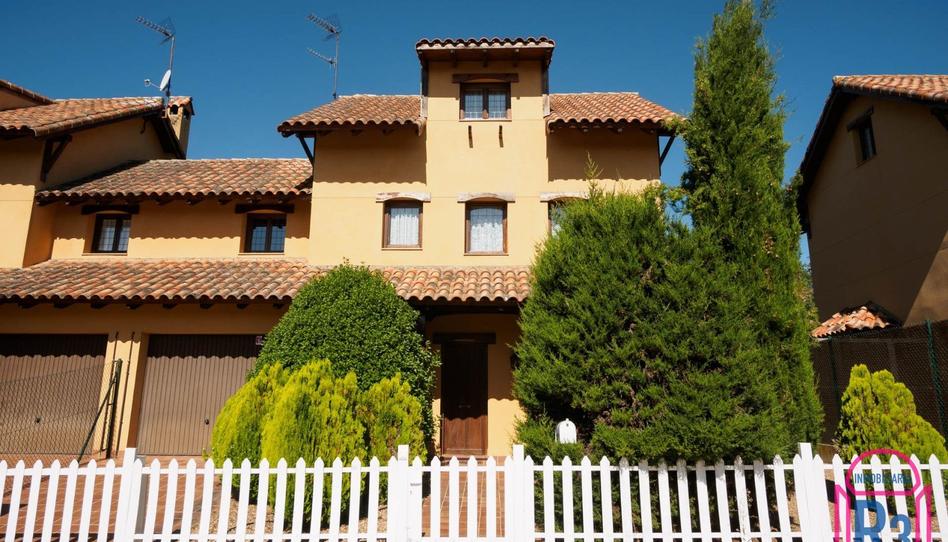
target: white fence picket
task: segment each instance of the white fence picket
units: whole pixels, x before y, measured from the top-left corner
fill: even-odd
[[[219,507],[218,527],[216,535],[217,542],[225,542],[228,531],[230,505],[233,470],[233,465],[231,460],[227,459],[222,465]]]
[[[178,468],[177,460],[173,459],[168,465],[164,519],[161,534],[161,542],[170,542],[172,534],[174,533],[174,523],[176,506]],[[248,468],[249,471],[249,462],[247,462]],[[247,484],[249,487],[249,479]]]
[[[612,542],[614,528],[612,512],[613,511],[611,478],[612,470],[609,461],[606,457],[602,457],[599,465],[600,491],[600,504],[602,519],[602,530],[604,542]]]
[[[380,464],[378,458],[373,457],[369,463],[368,486],[367,520],[366,535],[366,542],[376,542],[378,535],[379,499],[380,487]],[[431,495],[436,495],[433,491]]]
[[[714,469],[715,489],[716,501],[718,513],[719,529],[725,539],[729,538],[732,531],[730,519],[730,509],[727,490],[726,472],[724,462],[719,460],[715,464]]]
[[[471,540],[475,539],[478,534],[478,524],[477,520],[478,512],[477,462],[476,458],[470,457],[467,462],[466,475],[466,516],[467,538]]]
[[[707,484],[707,478],[708,470],[704,461],[700,460],[696,464],[696,495],[698,507],[699,525],[699,531],[703,542],[711,542],[712,536],[711,517],[709,503],[709,494]]]
[[[638,465],[639,487],[640,516],[642,525],[641,527],[644,542],[650,542],[654,540],[654,531],[652,523],[651,500],[651,491],[648,466],[646,462],[640,461]]]
[[[544,516],[544,542],[554,542],[556,529],[555,522],[555,503],[554,480],[554,472],[553,461],[551,457],[547,456],[543,462],[543,494]]]
[[[691,539],[692,530],[689,489],[688,484],[688,473],[686,464],[684,460],[678,459],[676,466],[677,490],[681,533],[683,539],[687,541]]]
[[[431,474],[430,479],[431,495],[429,509],[429,535],[434,541],[441,537],[441,483],[442,473],[441,462],[438,457],[433,457],[430,463]]]
[[[269,473],[269,461],[264,457],[259,464],[257,484],[256,514],[254,522],[254,542],[264,542],[266,534],[266,521],[268,509],[267,509],[270,480]]]
[[[37,460],[30,470],[30,485],[25,519],[24,523],[23,538],[24,541],[32,541],[32,537],[35,527],[35,522],[37,513],[39,496],[41,489],[43,465],[41,461]]]
[[[294,501],[291,529],[291,542],[299,542],[301,538],[305,505],[306,481],[306,461],[301,457],[296,461],[294,476]]]
[[[189,459],[185,467],[185,489],[182,504],[182,511],[180,533],[181,539],[186,541],[190,540],[193,518],[194,503],[197,471],[195,459]]]
[[[657,479],[658,479],[659,503],[659,515],[660,523],[659,530],[664,540],[670,539],[672,535],[672,523],[671,506],[670,489],[668,471],[668,465],[663,461],[659,463]]]
[[[931,479],[934,509],[942,541],[948,540],[948,507],[946,503],[945,472],[939,460],[934,454],[929,457],[928,465]]]
[[[774,458],[774,474],[775,496],[777,503],[777,508],[781,538],[781,542],[791,542],[792,538],[790,517],[785,474],[785,466],[781,457],[779,455]]]
[[[580,463],[581,491],[582,527],[583,540],[586,542],[593,542],[594,534],[595,530],[594,525],[592,481],[592,472],[591,463],[588,457],[584,457]]]
[[[561,466],[562,468],[562,488],[563,510],[563,538],[565,542],[572,542],[575,540],[574,533],[575,527],[573,511],[573,499],[572,492],[573,488],[572,475],[573,475],[571,459],[568,456],[563,458]]]
[[[532,457],[526,457],[523,461],[523,469],[521,485],[523,491],[523,495],[521,503],[523,509],[521,531],[517,538],[526,539],[535,539],[536,524],[535,489],[535,465]],[[520,446],[520,455],[524,447]]]
[[[80,523],[78,533],[78,540],[83,541],[88,540],[92,513],[92,506],[94,491],[96,480],[96,464],[95,460],[91,460],[86,466],[84,470],[85,477],[83,491],[82,506],[80,512]],[[11,501],[10,524],[13,524],[15,529],[15,519],[18,509],[19,493],[19,489],[15,489],[13,496],[16,500],[16,502]],[[7,540],[14,540],[15,531],[11,532],[8,527],[7,536]],[[22,463],[21,461],[18,468]]]
[[[870,465],[873,481],[873,489],[876,493],[875,499],[882,507],[884,511],[882,517],[889,518],[890,511],[885,493],[887,489],[883,473],[882,465],[878,455],[873,455],[870,461]],[[882,530],[879,534],[883,542],[892,542],[893,538],[893,534],[888,521],[883,521]]]
[[[61,527],[59,540],[70,540],[72,525],[72,520],[74,511],[75,497],[79,472],[79,466],[77,460],[72,460],[69,465],[66,472],[66,483],[64,495],[63,508],[61,516]],[[6,466],[6,462],[0,462],[0,495],[3,494]]]
[[[41,542],[50,542],[53,532],[53,525],[56,508],[58,492],[58,488],[61,468],[59,460],[54,460],[50,467],[49,477],[48,478],[46,499],[41,535]],[[3,491],[0,491],[1,496]]]
[[[893,454],[890,459],[890,463],[892,480],[892,490],[897,493],[904,491],[906,487],[901,476],[907,476],[910,481],[913,477],[908,465],[903,465],[897,456]],[[895,495],[896,513],[908,516],[908,510],[905,495]],[[912,457],[913,461],[918,465],[917,458]],[[911,481],[908,487],[911,488]]]
[[[460,468],[458,459],[453,456],[449,462],[449,470],[448,475],[449,485],[448,516],[449,520],[448,535],[450,539],[456,540],[460,537],[459,526],[460,504],[460,491],[459,474]]]
[[[313,488],[311,506],[311,518],[310,533],[319,533],[321,528],[322,519],[325,466],[323,460],[320,458],[315,461],[313,472]]]
[[[627,458],[622,458],[619,463],[618,471],[620,491],[620,507],[623,542],[632,542],[633,538],[634,528],[632,513],[632,509],[630,479],[630,468]]]
[[[287,473],[287,463],[285,459],[281,457],[276,466],[276,487],[273,504],[273,520],[272,535],[275,541],[279,538],[281,541],[284,530],[285,512],[286,507]],[[336,531],[338,534],[338,527]]]
[[[408,539],[413,541],[421,539],[422,534],[422,513],[423,497],[422,493],[423,477],[423,465],[421,459],[416,456],[412,462],[408,472],[407,497],[406,502],[408,503],[406,532]],[[399,446],[407,459],[409,453],[409,449],[407,445]]]
[[[213,459],[208,459],[205,463],[203,470],[202,483],[201,509],[199,522],[197,542],[207,542],[210,534],[211,515],[213,507],[213,500],[215,477],[215,465]]]
[[[496,492],[496,460],[492,457],[488,457],[485,466],[485,504],[486,508],[485,527],[485,535],[488,540],[495,540],[497,535],[496,516],[497,505]],[[432,490],[432,496],[436,494]]]
[[[753,464],[754,488],[754,497],[756,505],[760,532],[760,538],[762,542],[771,542],[773,539],[771,533],[771,528],[769,514],[769,507],[767,497],[766,483],[765,474],[762,461],[756,459]]]
[[[751,529],[750,524],[750,518],[744,465],[740,455],[734,461],[735,496],[737,507],[740,534],[742,539],[750,536]]]
[[[240,465],[238,481],[238,497],[235,530],[235,536],[236,540],[245,540],[247,532],[247,524],[250,487],[251,483],[251,465],[249,459],[244,458]]]
[[[156,521],[158,509],[158,502],[161,478],[159,461],[155,458],[149,466],[149,477],[146,515],[143,534],[145,542],[150,542],[154,540],[156,532]],[[226,525],[225,528],[218,532],[226,532]],[[229,494],[226,499],[229,503]]]

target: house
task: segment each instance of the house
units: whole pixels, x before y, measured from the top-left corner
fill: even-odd
[[[814,332],[821,336],[848,331],[875,328],[901,324],[907,326],[948,319],[948,125],[948,75],[867,75],[836,77],[801,166],[803,181],[797,202],[809,247],[815,300],[823,325]]]
[[[948,211],[948,81],[948,75],[858,75],[836,77],[799,170],[804,178],[797,203],[810,250],[814,293],[821,320],[830,319],[835,314],[854,323],[853,329],[878,326],[878,317],[910,326],[929,320],[948,320]],[[859,318],[861,308],[875,304],[890,314],[873,314],[869,321]]]
[[[539,243],[556,228],[557,205],[568,199],[585,197],[590,183],[582,177],[587,153],[601,165],[604,188],[634,191],[659,181],[661,162],[673,138],[667,124],[676,114],[632,92],[567,94],[549,93],[548,74],[555,43],[543,38],[421,39],[415,49],[420,63],[421,91],[418,95],[349,95],[286,120],[277,127],[282,136],[299,140],[307,159],[183,160],[176,156],[145,156],[99,148],[111,163],[42,181],[32,168],[21,215],[45,213],[48,248],[33,251],[30,238],[17,249],[30,254],[0,273],[0,363],[18,367],[22,377],[51,380],[45,373],[29,373],[22,360],[43,360],[64,370],[80,361],[95,367],[100,377],[69,401],[94,407],[107,397],[113,359],[124,359],[115,395],[115,448],[135,446],[146,455],[195,455],[205,450],[215,416],[223,401],[242,383],[264,335],[283,314],[296,291],[311,278],[346,260],[379,269],[401,296],[419,310],[426,336],[443,356],[434,405],[440,423],[438,446],[444,454],[503,454],[509,451],[519,410],[511,390],[519,307],[529,293],[529,268]],[[17,421],[37,433],[45,413],[24,412]],[[0,143],[41,146],[38,135],[29,134]]]

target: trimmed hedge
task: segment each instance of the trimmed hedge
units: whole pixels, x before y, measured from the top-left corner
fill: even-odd
[[[841,415],[837,431],[837,444],[843,457],[852,457],[872,449],[890,448],[909,455],[916,455],[924,462],[933,454],[941,460],[948,460],[944,439],[932,425],[917,414],[913,395],[905,385],[896,381],[891,373],[885,369],[871,374],[865,365],[857,365],[852,368],[848,387],[842,397]]]
[[[378,381],[400,374],[421,406],[422,426],[426,441],[430,442],[433,432],[433,422],[431,408],[434,373],[439,359],[427,346],[417,327],[418,313],[399,297],[392,286],[378,272],[345,264],[312,281],[300,290],[286,313],[268,335],[254,371],[279,363],[291,371],[315,359],[329,359],[335,376],[343,376],[351,371],[358,375],[359,388],[366,390]]]

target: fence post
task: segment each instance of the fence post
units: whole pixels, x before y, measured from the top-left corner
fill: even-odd
[[[408,471],[408,445],[399,445],[396,457],[389,474],[388,523],[387,528],[391,542],[407,542],[408,536],[408,523],[407,518],[409,510],[408,505],[409,480]]]
[[[516,541],[525,540],[523,526],[524,494],[523,487],[524,449],[523,445],[514,444],[512,456],[504,464],[504,484],[505,488],[504,495],[505,504],[504,523],[504,536],[509,541]]]
[[[407,468],[406,486],[407,494],[406,532],[408,542],[420,542],[422,535],[422,517],[423,489],[422,485],[423,479],[422,465],[420,459],[416,458]],[[408,466],[409,450],[408,445],[399,445],[399,457],[404,456],[404,460]]]
[[[804,542],[829,540],[833,537],[826,488],[826,482],[821,460],[814,456],[811,443],[799,443],[799,449],[800,463],[795,462],[794,475],[795,479],[801,481],[800,486],[803,491],[802,495],[797,495],[797,503],[800,516],[801,532]]]
[[[120,483],[115,520],[114,540],[132,540],[138,524],[139,502],[142,479],[142,472],[141,465],[136,459],[136,448],[125,448],[122,463],[120,470]]]

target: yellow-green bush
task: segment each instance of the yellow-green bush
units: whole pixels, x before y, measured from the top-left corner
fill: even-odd
[[[890,448],[909,455],[915,454],[924,461],[933,455],[942,460],[948,459],[944,438],[925,420],[917,414],[913,395],[905,385],[896,381],[891,373],[885,370],[871,373],[865,365],[857,365],[852,368],[848,387],[842,397],[841,415],[837,432],[837,442],[843,457],[851,457],[873,449]]]
[[[385,378],[373,385],[362,394],[359,405],[359,416],[365,425],[368,457],[376,457],[384,464],[396,452],[398,445],[407,444],[412,457],[417,456],[426,459],[425,437],[422,428],[422,409],[420,403],[412,394],[410,386],[401,380],[400,375],[396,374],[393,378]]]
[[[309,466],[319,457],[329,464],[337,457],[347,464],[355,457],[366,458],[365,429],[356,413],[360,393],[355,374],[351,372],[342,377],[335,377],[329,361],[323,360],[307,364],[292,374],[277,395],[270,414],[262,428],[261,454],[274,466],[283,457],[291,467],[302,457]],[[307,480],[304,515],[311,516],[312,480]],[[287,482],[287,509],[292,511],[294,491],[292,476]],[[327,514],[330,492],[325,491],[323,509]],[[349,476],[343,478],[343,495],[349,491]],[[349,503],[344,499],[344,507]]]
[[[237,465],[246,458],[256,465],[261,457],[261,429],[262,423],[269,413],[276,393],[286,383],[287,375],[280,364],[274,364],[254,376],[227,400],[216,419],[212,434],[210,456],[218,466],[229,458]]]

